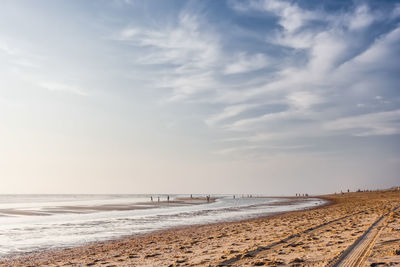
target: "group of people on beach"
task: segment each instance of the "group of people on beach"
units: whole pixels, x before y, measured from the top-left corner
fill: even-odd
[[[160,202],[160,198],[158,195],[157,200],[157,202]],[[150,197],[151,202],[153,202],[153,196]],[[168,195],[167,200],[169,203],[169,197]]]
[[[296,197],[302,197],[300,196],[307,197],[309,196],[308,193],[304,193],[306,194],[302,193],[304,194],[296,193]]]
[[[170,200],[170,196],[168,194],[167,198],[167,202],[171,201]],[[153,196],[150,197],[151,202],[153,202]],[[157,200],[159,202],[160,202],[160,198],[158,195]]]
[[[211,198],[210,194],[209,196],[208,194],[206,197],[207,202],[210,202]],[[170,197],[171,196],[167,195],[167,202],[170,202]],[[153,196],[150,196],[150,199],[152,203],[154,201]],[[157,202],[160,202],[160,196],[157,197]],[[193,195],[191,193],[190,198],[193,199]],[[235,197],[236,196],[232,197],[235,198]]]

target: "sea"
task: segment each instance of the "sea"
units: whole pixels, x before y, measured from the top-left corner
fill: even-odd
[[[32,252],[73,247],[99,241],[113,240],[129,236],[175,227],[216,223],[216,222],[235,221],[259,217],[277,213],[305,209],[324,204],[324,200],[316,198],[294,198],[268,197],[241,195],[211,195],[212,201],[191,201],[190,195],[151,195],[146,194],[126,195],[74,195],[0,195],[0,257],[12,257]],[[193,199],[205,199],[205,195],[192,195]],[[173,203],[176,199],[185,199],[190,201],[178,203]],[[170,197],[170,203],[166,202],[168,196]]]

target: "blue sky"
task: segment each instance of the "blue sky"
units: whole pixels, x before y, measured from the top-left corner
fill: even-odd
[[[243,193],[292,194],[300,192],[325,193],[347,189],[391,187],[399,184],[400,162],[400,1],[116,1],[110,1],[3,1],[0,14],[0,175],[3,182],[0,193]]]

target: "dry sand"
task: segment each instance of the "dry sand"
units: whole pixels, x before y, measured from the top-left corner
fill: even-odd
[[[400,265],[400,203],[400,191],[380,191],[378,192],[362,192],[323,196],[330,204],[310,210],[292,212],[268,217],[238,222],[222,223],[173,229],[112,241],[102,242],[76,248],[30,254],[16,258],[0,261],[0,266],[160,266],[275,266],[279,265],[298,266],[391,266]]]

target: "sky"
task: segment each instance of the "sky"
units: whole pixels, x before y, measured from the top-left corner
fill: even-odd
[[[245,193],[275,195],[291,195],[297,193],[322,194],[346,190],[386,188],[400,184],[400,1],[349,1],[327,0],[278,1],[274,0],[234,1],[201,1],[67,0],[53,1],[3,0],[0,12],[0,193]]]

